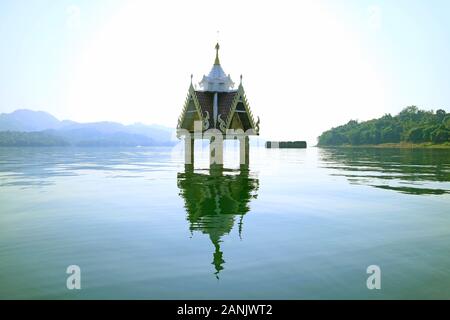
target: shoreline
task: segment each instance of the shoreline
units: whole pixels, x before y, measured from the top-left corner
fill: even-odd
[[[317,145],[317,147],[322,148],[379,148],[402,149],[450,149],[450,143],[437,144],[427,143],[385,143],[386,144],[366,145],[348,145],[326,146],[321,146]]]

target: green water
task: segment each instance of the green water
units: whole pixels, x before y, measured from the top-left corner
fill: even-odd
[[[254,148],[251,153],[250,170],[239,170],[236,150],[228,152],[225,165],[232,169],[209,173],[206,156],[199,154],[195,171],[185,170],[181,154],[168,148],[98,149],[49,148],[4,149],[0,150],[0,298],[52,299],[133,298],[209,299],[222,298],[306,299],[313,298],[359,299],[402,298],[450,298],[450,150],[330,149],[285,150]],[[67,290],[66,285],[66,267],[77,264],[81,269],[81,290]],[[366,267],[377,264],[381,269],[381,290],[368,290]]]

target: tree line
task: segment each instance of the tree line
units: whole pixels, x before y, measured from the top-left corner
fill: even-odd
[[[8,131],[0,132],[0,147],[16,147],[37,146],[41,147],[48,146],[66,146],[70,144],[63,139],[47,132],[24,132]]]
[[[318,146],[360,145],[371,145],[387,143],[400,143],[404,142],[417,143],[427,143],[440,144],[450,142],[450,114],[441,108],[435,112],[431,110],[430,111],[422,110],[415,106],[410,106],[403,109],[398,115],[394,116],[387,114],[380,118],[362,122],[352,120],[345,124],[324,132],[318,137]]]
[[[109,134],[103,134],[95,131],[83,130],[64,131],[60,132],[52,130],[46,130],[44,131],[30,132],[8,131],[0,131],[0,147],[42,147],[65,146],[90,147],[124,147],[147,146],[167,146],[174,145],[169,141],[156,141],[149,137],[142,135],[120,132],[116,132]]]

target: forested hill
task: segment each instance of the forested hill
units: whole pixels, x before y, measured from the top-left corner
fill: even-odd
[[[401,143],[405,142],[414,143],[426,143],[441,144],[450,142],[450,114],[440,108],[437,112],[421,110],[414,106],[409,106],[401,111],[398,115],[394,116],[387,114],[380,118],[362,122],[351,120],[347,124],[333,128],[321,134],[318,139],[318,146],[360,145],[372,145],[388,143]]]

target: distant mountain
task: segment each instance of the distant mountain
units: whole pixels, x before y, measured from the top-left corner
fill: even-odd
[[[141,146],[174,145],[172,138],[174,133],[174,129],[169,128],[157,125],[147,125],[139,123],[130,125],[125,125],[114,122],[104,122],[80,123],[68,120],[61,121],[48,113],[40,111],[34,111],[22,109],[8,114],[0,114],[0,146],[4,146],[51,145],[99,146]]]
[[[4,113],[0,114],[0,131],[18,131],[25,132],[40,131],[48,129],[55,129],[61,126],[61,122],[57,119],[48,113],[41,111],[33,111],[24,109],[20,109],[8,114]]]

